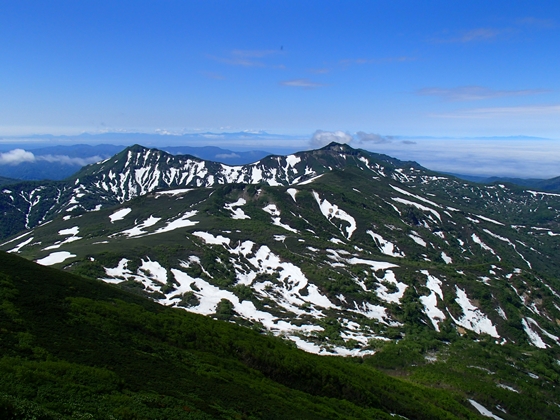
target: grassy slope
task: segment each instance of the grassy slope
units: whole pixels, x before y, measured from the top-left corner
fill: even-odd
[[[248,329],[170,308],[166,308],[108,285],[37,265],[9,254],[0,253],[0,350],[0,417],[7,418],[165,418],[393,418],[385,413],[398,413],[409,418],[425,419],[448,418],[477,418],[458,394],[424,387],[389,377],[364,364],[351,360],[314,356],[295,349],[279,339],[261,335]]]

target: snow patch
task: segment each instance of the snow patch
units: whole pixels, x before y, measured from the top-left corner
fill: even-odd
[[[350,239],[357,226],[354,218],[336,205],[330,203],[327,199],[321,201],[319,194],[313,191],[313,195],[318,204],[323,215],[332,223],[331,219],[336,218],[347,222],[350,224],[345,229],[347,239]],[[342,233],[344,233],[340,226],[339,227]]]
[[[500,338],[495,326],[492,323],[480,310],[471,303],[465,291],[456,286],[455,287],[457,296],[455,300],[461,307],[463,312],[463,317],[456,319],[452,317],[455,323],[467,329],[475,332],[479,334],[484,333],[496,338]]]
[[[111,215],[109,216],[111,223],[115,223],[113,222],[124,219],[125,216],[129,214],[132,210],[131,208],[124,208],[118,210]]]
[[[43,258],[35,261],[39,264],[41,265],[48,266],[64,262],[67,259],[72,258],[77,256],[66,251],[58,251],[60,252],[56,252],[52,253],[46,257]]]

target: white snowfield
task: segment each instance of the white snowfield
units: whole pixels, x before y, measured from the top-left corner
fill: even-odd
[[[382,281],[387,282],[397,287],[397,291],[392,293],[388,293],[388,289],[385,285],[381,283],[376,290],[376,293],[379,298],[387,302],[401,304],[400,299],[401,300],[408,286],[403,283],[398,281],[393,271],[391,270],[387,270],[383,278],[378,280]]]
[[[522,319],[522,323],[523,327],[529,338],[530,343],[535,346],[542,349],[550,347],[550,345],[546,344],[542,339],[540,335],[537,333],[536,328],[537,328],[545,335],[552,340],[556,341],[556,344],[560,344],[560,338],[554,335],[549,333],[541,327],[538,324],[535,320],[529,317],[527,317]]]
[[[412,201],[400,198],[401,197],[392,197],[392,200],[403,204],[412,206],[417,208],[423,211],[431,213],[436,216],[439,221],[441,222],[442,220],[440,214],[435,210],[431,208]]]
[[[19,253],[20,249],[29,244],[33,241],[33,237],[31,237],[26,240],[20,243],[13,248],[8,251],[8,253]]]
[[[295,229],[293,228],[288,225],[281,222],[281,218],[280,217],[281,213],[277,207],[276,204],[271,203],[264,207],[263,210],[272,216],[271,218],[274,225],[281,227],[291,232],[296,233],[300,233]]]
[[[477,402],[471,399],[467,400],[478,410],[480,414],[486,417],[489,417],[495,420],[503,420],[503,418],[497,416],[483,406]]]
[[[55,252],[43,258],[36,260],[36,264],[37,263],[41,265],[48,266],[56,264],[61,263],[70,258],[76,257],[76,255],[69,253],[71,252],[63,251],[58,251],[60,252]]]
[[[159,222],[162,219],[151,215],[150,217],[138,225],[134,226],[134,227],[120,232],[110,236],[124,235],[130,237],[134,237],[144,235],[149,232],[143,229],[153,226]]]
[[[192,191],[192,189],[174,189],[172,190],[160,191],[155,194],[156,198],[167,195],[171,196],[175,196],[182,195],[190,191]]]
[[[437,307],[438,297],[443,301],[443,293],[441,287],[442,282],[434,276],[430,275],[428,271],[422,270],[421,272],[427,276],[427,281],[426,286],[430,291],[430,295],[420,297],[420,300],[424,307],[426,315],[429,317],[435,329],[439,332],[439,323],[446,319],[445,314]]]
[[[451,264],[453,263],[452,258],[447,255],[443,250],[441,253],[441,257],[444,261],[447,264]]]
[[[58,233],[60,235],[67,236],[65,235],[70,235],[74,236],[78,234],[79,232],[79,228],[78,226],[74,226],[74,227],[66,229],[59,230]]]
[[[421,246],[426,247],[427,247],[427,244],[424,239],[423,239],[416,234],[416,232],[412,232],[412,233],[408,235],[414,242]]]
[[[442,207],[438,204],[432,201],[425,198],[409,192],[393,185],[389,185],[396,191],[397,191],[402,194],[405,195],[412,197],[420,201],[422,201],[435,207],[440,208]]]
[[[132,210],[131,208],[124,208],[116,211],[111,215],[109,216],[111,223],[115,223],[113,222],[124,219],[125,216],[129,214]]]
[[[403,257],[405,256],[404,252],[400,251],[393,243],[389,241],[384,239],[381,235],[377,234],[370,230],[367,230],[366,233],[370,235],[379,248],[383,254],[395,257]]]
[[[195,236],[199,237],[205,241],[205,243],[209,244],[222,245],[229,245],[231,239],[220,235],[216,236],[213,235],[209,233],[200,231],[197,231],[192,233]]]
[[[347,222],[350,225],[345,227],[346,234],[343,230],[341,226],[337,226],[346,237],[348,239],[350,239],[357,226],[355,219],[350,215],[336,205],[331,203],[326,199],[322,201],[318,193],[313,190],[313,195],[319,206],[322,214],[334,225],[332,221],[333,217]]]
[[[461,307],[464,315],[461,318],[457,319],[451,316],[455,323],[467,329],[475,332],[479,334],[484,333],[496,338],[500,338],[495,326],[492,323],[480,310],[471,303],[465,291],[456,286],[455,287],[457,296],[455,300]]]
[[[472,240],[476,243],[480,245],[481,248],[487,251],[488,251],[494,255],[501,261],[501,257],[498,255],[496,253],[492,248],[487,245],[474,233],[471,236]]]
[[[193,210],[194,211],[189,211],[185,213],[179,218],[172,221],[168,222],[166,226],[162,227],[153,232],[155,234],[163,233],[175,230],[180,228],[193,226],[199,223],[198,221],[193,221],[189,219],[196,215],[199,211]]]
[[[298,190],[294,188],[288,188],[286,191],[292,198],[294,201],[295,203],[296,201],[296,196],[298,192]]]
[[[240,207],[246,204],[246,200],[243,198],[239,198],[236,202],[227,204],[224,205],[224,208],[232,213],[232,219],[242,220],[245,219],[250,219],[250,216],[246,215],[244,212]]]

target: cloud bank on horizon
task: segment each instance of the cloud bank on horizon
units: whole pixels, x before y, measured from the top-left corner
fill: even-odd
[[[15,166],[24,163],[32,163],[41,162],[58,163],[64,165],[75,166],[80,167],[97,162],[103,159],[101,156],[79,157],[72,157],[65,155],[54,155],[50,154],[42,155],[35,155],[33,152],[22,149],[14,149],[0,154],[0,165],[10,165]]]

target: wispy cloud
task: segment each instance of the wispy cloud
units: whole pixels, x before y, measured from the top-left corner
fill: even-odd
[[[0,165],[18,165],[24,163],[35,163],[43,161],[43,162],[56,163],[73,166],[83,166],[100,161],[104,158],[100,156],[93,156],[84,158],[76,157],[72,157],[65,155],[54,155],[50,154],[46,155],[36,155],[29,151],[22,149],[14,149],[5,153],[0,153]]]
[[[556,115],[560,118],[560,105],[543,105],[523,106],[501,107],[497,107],[477,108],[457,111],[448,113],[436,114],[432,114],[433,117],[446,118],[479,119],[485,119],[503,117],[517,118],[526,117],[547,117]]]
[[[280,82],[280,85],[284,86],[300,88],[305,89],[313,89],[325,86],[325,85],[320,83],[314,82],[308,79],[303,78],[301,79],[294,79]]]
[[[379,134],[371,133],[367,133],[360,131],[356,133],[356,142],[360,144],[369,143],[378,144],[385,143],[389,143],[393,141],[393,136],[383,136]]]
[[[46,161],[52,163],[58,163],[66,165],[75,166],[83,166],[103,160],[103,157],[98,155],[84,158],[76,157],[72,157],[65,155],[52,155],[42,155],[36,156],[36,161]]]
[[[225,80],[225,77],[222,75],[218,73],[212,72],[201,72],[202,75],[209,79],[218,80]]]
[[[552,28],[556,26],[555,20],[551,19],[544,19],[532,17],[524,17],[526,18],[519,19],[515,22],[520,25],[524,25],[536,27],[544,29]]]
[[[451,36],[437,37],[432,39],[433,42],[438,43],[464,43],[479,42],[492,41],[513,31],[509,28],[473,28],[475,29],[466,30]]]
[[[232,57],[233,56],[245,58],[260,58],[281,53],[281,50],[240,50],[236,49],[231,52]]]
[[[522,96],[542,94],[550,92],[550,90],[542,89],[505,90],[497,90],[481,86],[460,86],[462,87],[448,88],[442,88],[434,87],[424,88],[416,91],[416,95],[427,96],[436,96],[448,101],[472,101],[497,98],[511,96]]]
[[[328,68],[318,68],[316,69],[309,69],[309,72],[315,74],[326,74],[330,72],[332,70]]]
[[[209,55],[208,58],[223,63],[236,66],[251,67],[266,67],[267,65],[262,59],[280,54],[282,54],[282,50],[241,50],[235,49],[230,52],[228,56],[225,57],[221,57]]]
[[[345,144],[349,143],[354,139],[351,135],[342,131],[335,131],[333,132],[320,130],[316,130],[310,139],[310,143],[312,147],[322,147],[334,142]]]

